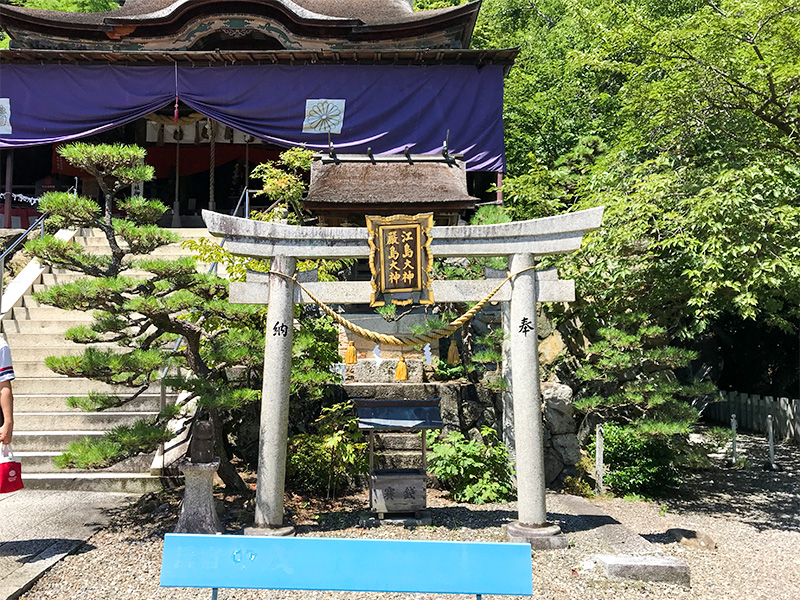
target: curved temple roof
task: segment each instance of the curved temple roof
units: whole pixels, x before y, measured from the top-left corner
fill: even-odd
[[[411,0],[129,0],[115,11],[92,13],[74,13],[40,10],[0,4],[0,23],[12,38],[12,47],[75,50],[228,50],[278,50],[377,48],[468,48],[481,1],[453,7],[426,11],[412,11]]]

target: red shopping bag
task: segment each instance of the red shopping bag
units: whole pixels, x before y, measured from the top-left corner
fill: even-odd
[[[23,485],[21,473],[21,463],[15,459],[11,446],[3,444],[0,447],[0,494],[13,492],[22,489]]]

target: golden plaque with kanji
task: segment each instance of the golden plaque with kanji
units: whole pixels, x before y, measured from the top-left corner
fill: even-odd
[[[399,305],[406,305],[414,303],[425,304],[433,303],[433,293],[431,287],[431,272],[433,264],[433,256],[430,248],[433,223],[433,213],[426,213],[412,216],[402,215],[388,217],[366,216],[366,222],[369,233],[370,258],[369,262],[372,275],[372,287],[371,306],[382,306],[388,303]]]

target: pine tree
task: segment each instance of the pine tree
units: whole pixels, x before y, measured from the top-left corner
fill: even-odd
[[[133,182],[151,180],[154,168],[144,165],[144,150],[135,146],[74,144],[59,149],[59,153],[72,164],[94,175],[104,195],[104,211],[92,199],[56,192],[45,194],[40,203],[41,210],[49,212],[48,227],[98,228],[110,243],[111,255],[90,254],[76,242],[60,240],[51,235],[29,242],[25,249],[44,262],[84,274],[89,277],[52,287],[35,295],[37,301],[69,310],[94,311],[92,325],[70,328],[65,337],[88,346],[81,356],[48,357],[47,366],[58,373],[131,387],[131,395],[90,394],[87,398],[71,398],[70,403],[93,411],[118,406],[145,391],[160,375],[165,364],[186,369],[187,375],[168,377],[165,383],[190,392],[204,416],[208,416],[215,425],[216,451],[221,459],[219,475],[229,489],[242,490],[247,488],[228,459],[223,440],[222,413],[259,397],[252,384],[259,385],[263,360],[263,327],[260,307],[229,304],[227,281],[212,274],[197,273],[195,259],[163,260],[149,256],[156,248],[177,241],[177,236],[155,224],[167,209],[160,201],[135,197],[117,201],[118,194]],[[107,445],[106,463],[134,452],[153,449],[158,443],[169,438],[165,422],[179,410],[173,407],[154,420],[114,430],[103,443]],[[117,342],[121,350],[98,349],[92,345],[99,342]],[[125,217],[115,217],[114,208],[124,211]]]

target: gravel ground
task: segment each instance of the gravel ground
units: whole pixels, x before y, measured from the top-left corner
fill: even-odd
[[[560,524],[571,542],[568,549],[533,554],[534,599],[540,600],[638,600],[681,599],[718,600],[799,600],[800,594],[800,448],[780,446],[776,461],[785,468],[780,473],[763,472],[763,440],[741,435],[740,446],[751,463],[745,470],[714,468],[691,476],[674,496],[656,502],[601,499],[592,501],[620,522],[658,546],[667,555],[679,557],[691,565],[692,589],[670,585],[608,579],[592,562],[592,555],[611,552],[581,520],[566,512],[557,494],[547,495],[550,519]],[[163,533],[175,526],[179,496],[164,494],[147,498],[114,516],[111,526],[94,536],[81,551],[58,564],[23,596],[24,600],[64,599],[101,600],[130,598],[160,600],[210,598],[210,590],[158,588]],[[358,526],[358,515],[366,504],[366,495],[355,495],[332,504],[295,497],[287,498],[287,508],[299,535],[352,537],[481,541],[505,541],[504,525],[515,518],[515,503],[476,506],[453,503],[436,490],[428,491],[433,526],[410,529],[389,526],[364,530]],[[220,590],[218,599],[309,600],[408,599],[408,594],[378,594],[343,592],[320,592]],[[713,551],[677,544],[664,532],[674,527],[698,530],[712,537],[718,546]],[[224,520],[231,533],[237,531],[252,518],[251,501],[229,498]],[[416,600],[433,600],[434,595],[417,595]]]

